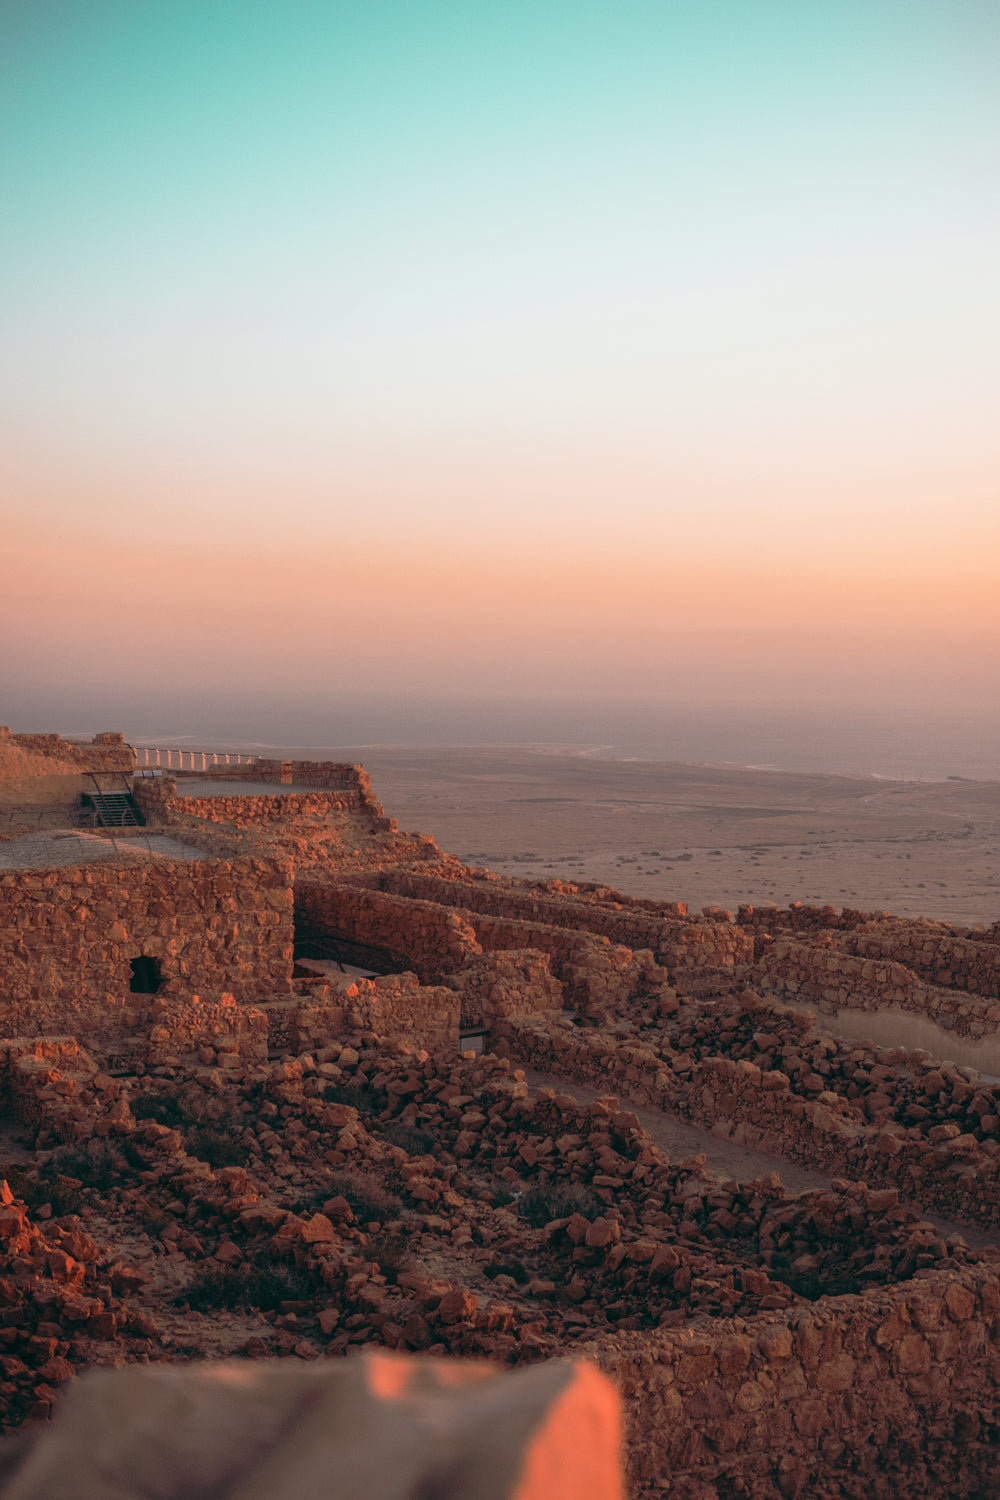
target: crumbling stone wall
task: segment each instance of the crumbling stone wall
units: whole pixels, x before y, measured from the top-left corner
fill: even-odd
[[[564,995],[562,982],[552,973],[549,956],[532,949],[512,949],[470,957],[459,972],[449,978],[448,983],[460,996],[462,1026],[471,1029],[479,1027],[489,1028],[496,1019],[513,1015],[559,1014],[563,1006]]]
[[[754,948],[747,935],[730,922],[701,922],[678,915],[679,904],[664,904],[658,916],[650,913],[650,903],[637,904],[624,896],[608,906],[578,899],[571,894],[535,888],[522,891],[513,885],[487,881],[471,881],[390,869],[383,877],[382,889],[528,925],[571,928],[574,932],[589,933],[625,948],[651,950],[661,962],[679,967],[705,962],[720,966],[750,963]]]
[[[471,956],[531,949],[548,957],[568,1003],[596,1018],[618,1011],[637,995],[667,986],[668,974],[648,950],[635,953],[600,936],[537,922],[521,922],[390,894],[355,885],[337,885],[298,881],[294,892],[299,933],[328,934],[370,951],[376,957],[414,971],[427,984],[458,973]],[[696,944],[701,936],[700,928],[691,928]]]
[[[298,1053],[313,1053],[335,1039],[362,1030],[374,1032],[389,1045],[408,1045],[438,1049],[453,1054],[458,1048],[461,1002],[458,992],[443,986],[421,986],[415,974],[404,973],[370,978],[333,977],[308,998],[268,1003],[262,1008],[268,1024],[271,1046],[281,1046]]]
[[[484,952],[495,953],[509,950],[533,949],[548,956],[555,974],[562,984],[566,1003],[587,1015],[607,1017],[611,1012],[619,1010],[643,990],[665,986],[669,977],[648,951],[638,953],[599,937],[570,929],[490,917],[486,914],[464,913]]]
[[[78,1030],[84,1035],[103,1034],[125,1023],[136,998],[130,994],[131,960],[142,955],[160,962],[162,996],[234,994],[241,999],[290,990],[293,935],[291,882],[288,864],[275,858],[244,857],[229,861],[178,861],[154,859],[142,864],[105,862],[48,869],[0,872],[0,964],[5,980],[0,1002],[0,1028],[7,1034]]]
[[[852,946],[855,953],[860,957],[900,963],[934,986],[960,990],[1000,1002],[1000,944],[983,940],[975,941],[959,936],[939,924],[908,922],[894,920],[875,924],[857,933]],[[1000,1022],[1000,1003],[995,1016]]]
[[[266,1060],[268,1049],[268,1030],[266,1014],[261,1007],[237,1003],[234,996],[225,993],[214,1002],[208,1002],[195,995],[183,1001],[152,998],[143,1018],[145,1064],[149,1067],[172,1066],[182,1057],[196,1053],[204,1068],[238,1069]]]
[[[845,906],[839,913],[833,905],[814,906],[801,902],[794,902],[784,909],[773,904],[756,905],[744,904],[739,906],[736,919],[738,925],[752,931],[772,934],[779,931],[789,931],[813,933],[821,931],[852,931],[889,915],[884,911],[870,912]]]
[[[990,999],[1000,999],[1000,933],[961,929],[926,918],[901,918],[885,912],[867,912],[846,907],[839,914],[833,906],[814,907],[795,902],[789,908],[740,906],[737,924],[758,936],[797,933],[812,936],[834,934],[833,946],[842,953],[889,963],[899,963],[931,986],[961,990]]]
[[[959,990],[937,988],[926,983],[902,963],[880,956],[868,957],[846,952],[831,943],[823,946],[782,935],[763,945],[752,973],[754,983],[773,992],[801,999],[830,1014],[840,1009],[879,1010],[892,1007],[922,1015],[955,1034],[979,1039],[1000,1029],[1000,999],[989,999]]]
[[[297,784],[325,788],[353,790],[375,802],[371,790],[370,776],[360,764],[293,760],[285,762],[277,759],[260,757],[246,769],[245,780],[279,781],[282,769],[289,766],[293,782]]]
[[[359,793],[352,791],[278,794],[259,796],[241,795],[178,799],[180,806],[178,810],[188,817],[237,825],[326,817],[340,813],[360,812],[362,808]]]
[[[490,1038],[495,1049],[539,1070],[598,1088],[613,1088],[633,1103],[665,1111],[723,1137],[817,1169],[829,1176],[856,1179],[890,1191],[902,1191],[927,1210],[989,1228],[1000,1227],[1000,1087],[976,1081],[969,1070],[942,1068],[911,1054],[855,1046],[812,1035],[809,1013],[775,1012],[759,1001],[749,1013],[760,1047],[766,1044],[773,1057],[780,1041],[784,1068],[759,1066],[748,1058],[721,1056],[725,1044],[706,1039],[704,1054],[626,1042],[595,1032],[575,1032],[524,1016],[495,1019]],[[867,1093],[850,1098],[840,1079],[811,1073],[817,1053],[835,1055],[839,1044],[848,1076],[862,1081]]]
[[[254,795],[249,793],[220,794],[197,798],[177,795],[177,779],[173,777],[138,778],[135,784],[136,799],[148,823],[169,826],[192,826],[202,822],[223,824],[240,831],[255,830],[265,833],[304,828],[323,822],[335,824],[342,815],[363,817],[371,832],[394,833],[397,827],[396,820],[384,817],[381,808],[368,793],[355,787],[304,793]]]

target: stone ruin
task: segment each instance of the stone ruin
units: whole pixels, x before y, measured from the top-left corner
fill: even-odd
[[[465,865],[384,816],[361,767],[274,762],[134,780],[139,827],[79,831],[80,776],[132,753],[111,735],[87,745],[0,733],[0,962],[8,1130],[0,1144],[0,1427],[9,1431],[49,1418],[79,1371],[94,1367],[282,1356],[307,1364],[375,1348],[526,1366],[572,1355],[605,1372],[623,1401],[625,1479],[631,1497],[991,1495],[1000,1411],[1000,1084],[922,1050],[844,1039],[834,1022],[845,1014],[933,1019],[948,1051],[988,1046],[1000,1028],[1000,927],[980,931],[826,906],[689,912],[683,903],[630,899],[605,886],[505,879]],[[709,1171],[703,1153],[675,1159],[656,1142],[661,1121],[680,1121],[777,1160],[748,1180]],[[820,1175],[804,1192],[784,1188],[780,1162]]]

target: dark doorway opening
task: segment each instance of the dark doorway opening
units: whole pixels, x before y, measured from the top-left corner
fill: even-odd
[[[159,961],[155,958],[147,956],[140,956],[131,960],[132,977],[130,983],[130,992],[148,994],[154,994],[159,990],[161,983],[161,971]]]

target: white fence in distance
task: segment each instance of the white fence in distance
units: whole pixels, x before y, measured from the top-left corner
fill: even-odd
[[[212,766],[249,765],[254,762],[252,755],[173,748],[165,749],[149,747],[141,747],[134,750],[137,768],[156,768],[194,771],[207,769]]]

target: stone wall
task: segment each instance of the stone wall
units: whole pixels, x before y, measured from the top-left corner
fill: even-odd
[[[552,973],[548,956],[533,949],[511,949],[470,957],[459,972],[447,981],[460,995],[462,1026],[468,1029],[488,1028],[498,1019],[514,1015],[558,1015],[562,1010],[564,998],[563,984]]]
[[[812,1500],[823,1495],[863,1500],[895,1500],[899,1497],[985,1496],[995,1492],[995,1440],[1000,1423],[1000,1280],[993,1266],[977,1266],[855,1296],[826,1299],[810,1308],[740,1320],[705,1320],[681,1330],[583,1344],[578,1352],[593,1359],[618,1387],[625,1405],[627,1474],[631,1495],[668,1493],[672,1500],[708,1500],[708,1496],[752,1496],[756,1500]]]
[[[875,943],[875,956],[860,956],[830,944],[809,943],[781,934],[761,946],[753,973],[754,983],[777,994],[798,998],[830,1014],[840,1009],[879,1010],[893,1007],[927,1017],[943,1028],[975,1039],[995,1033],[1000,1027],[1000,1001],[954,989],[940,989],[926,983],[901,962],[884,957],[882,944]],[[992,945],[966,944],[970,948],[990,949]]]
[[[372,795],[369,775],[360,764],[321,762],[299,760],[282,761],[277,759],[259,758],[248,768],[247,779],[269,781],[279,781],[283,769],[288,767],[294,784],[326,788],[355,790],[361,794]]]
[[[983,940],[970,940],[936,924],[894,920],[876,923],[855,935],[852,946],[858,956],[884,961],[899,962],[933,986],[965,991],[997,1002],[995,1020],[1000,1024],[1000,944]]]
[[[206,1002],[196,995],[187,1000],[164,1000],[153,996],[143,1018],[146,1033],[144,1059],[147,1067],[173,1066],[179,1058],[196,1054],[204,1067],[225,1069],[247,1066],[267,1059],[268,1031],[266,1015],[262,1007],[237,1003],[234,996],[223,993],[216,1002]]]
[[[668,971],[656,963],[650,950],[634,953],[631,949],[611,943],[608,939],[568,928],[491,917],[485,914],[463,913],[485,953],[495,953],[510,950],[534,949],[549,958],[554,973],[562,984],[565,1003],[594,1020],[607,1020],[629,1006],[630,1002],[650,991],[658,992],[668,986]]]
[[[331,1040],[362,1030],[374,1032],[389,1045],[410,1045],[454,1052],[458,1049],[461,1000],[457,992],[444,986],[422,986],[411,972],[367,979],[335,976],[305,999],[270,1002],[261,1007],[267,1020],[270,1047],[310,1054],[326,1046]]]
[[[432,903],[407,900],[358,886],[326,884],[298,880],[295,887],[295,916],[299,934],[317,933],[339,937],[391,960],[395,968],[414,971],[424,983],[431,983],[459,969],[469,955],[480,951],[475,935],[460,915]]]
[[[759,905],[745,904],[739,906],[736,919],[738,925],[750,931],[771,934],[785,930],[813,933],[821,931],[852,931],[889,915],[885,911],[873,912],[845,907],[839,913],[833,905],[814,906],[801,902],[793,902],[786,909],[773,905]]]
[[[612,1088],[633,1103],[659,1109],[720,1136],[814,1168],[829,1176],[857,1179],[879,1188],[902,1191],[928,1210],[989,1228],[1000,1228],[1000,1087],[976,1082],[971,1070],[941,1069],[912,1055],[842,1044],[843,1061],[839,1077],[814,1074],[817,1056],[836,1060],[836,1040],[812,1036],[809,1013],[774,1010],[757,1000],[747,1012],[748,1025],[757,1027],[756,1055],[764,1039],[773,1062],[780,1058],[786,1068],[760,1066],[748,1058],[721,1056],[722,1044],[706,1036],[704,1051],[677,1052],[666,1044],[656,1048],[520,1017],[495,1020],[491,1033],[491,1045],[528,1066],[599,1089]],[[843,1076],[865,1082],[865,1095],[855,1081],[853,1099],[844,1088]]]
[[[176,810],[190,818],[240,825],[326,817],[339,813],[359,812],[363,809],[358,792],[345,790],[337,792],[296,793],[255,796],[238,794],[232,796],[214,795],[201,798],[179,797]]]
[[[615,1013],[640,994],[665,988],[669,976],[648,951],[636,953],[598,936],[536,922],[517,921],[390,894],[359,886],[331,885],[298,881],[294,892],[298,934],[325,934],[357,946],[354,958],[359,962],[364,949],[371,953],[373,968],[383,964],[412,970],[427,984],[458,973],[472,956],[533,949],[550,960],[552,972],[562,984],[566,1002],[595,1018]],[[697,939],[701,929],[692,929]]]
[[[131,960],[144,955],[160,963],[162,996],[235,994],[240,1000],[290,990],[293,932],[292,898],[289,866],[282,860],[247,857],[226,861],[180,861],[153,859],[143,864],[106,862],[49,869],[0,872],[0,964],[5,980],[0,1003],[0,1028],[7,1034],[75,1030],[85,1037],[124,1025],[137,998],[130,993]]]
[[[749,963],[754,955],[751,937],[727,921],[700,921],[679,915],[679,904],[664,904],[658,916],[650,910],[651,903],[634,903],[625,897],[607,905],[576,898],[572,893],[537,888],[522,890],[511,884],[488,880],[465,881],[403,871],[387,871],[381,885],[387,891],[537,927],[561,927],[606,938],[609,942],[631,949],[649,949],[664,966],[682,968],[705,963],[720,967]]]
[[[171,826],[200,822],[223,823],[237,830],[274,830],[303,828],[307,830],[318,822],[334,823],[346,814],[364,817],[372,832],[395,832],[397,821],[385,817],[379,804],[363,789],[352,787],[303,793],[254,795],[250,792],[197,797],[177,796],[177,777],[138,778],[135,784],[135,796],[147,822]],[[218,779],[227,783],[238,778],[228,777]],[[251,783],[250,776],[241,779]]]
[[[832,945],[842,953],[904,965],[912,974],[933,986],[966,991],[990,999],[1000,999],[1000,933],[961,929],[929,919],[895,917],[886,912],[868,912],[845,907],[839,914],[833,906],[816,907],[794,902],[789,908],[740,906],[737,924],[759,937],[803,933],[814,939],[818,934],[833,934]]]

